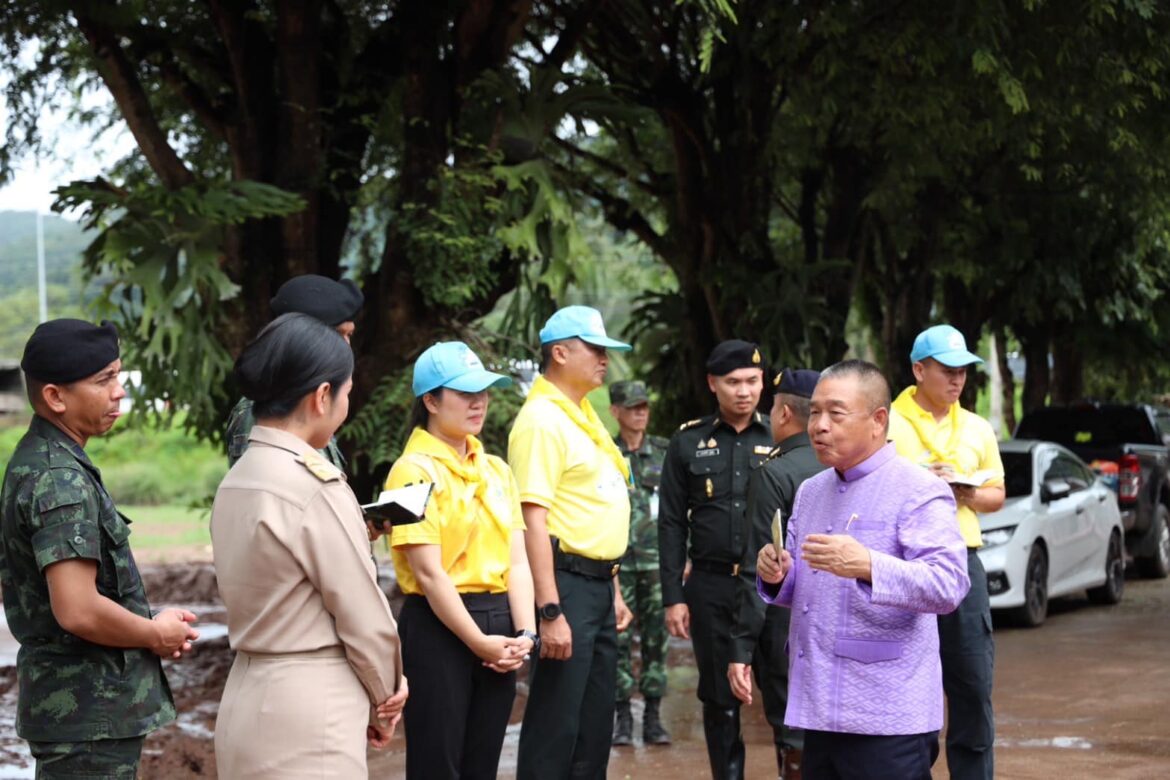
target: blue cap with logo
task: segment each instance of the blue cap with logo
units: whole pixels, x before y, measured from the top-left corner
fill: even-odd
[[[984,362],[981,358],[969,351],[964,337],[955,327],[943,324],[931,327],[921,332],[915,339],[911,353],[911,361],[915,363],[931,358],[946,366],[955,368]]]
[[[555,312],[547,321],[539,334],[541,344],[572,338],[578,338],[589,344],[617,351],[627,351],[632,349],[631,345],[609,338],[606,333],[601,313],[592,307],[574,305],[562,308]]]
[[[479,392],[490,387],[505,387],[513,384],[510,377],[486,370],[478,357],[464,342],[440,342],[431,346],[419,356],[414,365],[412,389],[416,398],[441,387],[464,392]]]

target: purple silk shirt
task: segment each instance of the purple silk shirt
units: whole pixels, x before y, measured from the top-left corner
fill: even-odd
[[[943,723],[943,696],[936,615],[953,611],[968,591],[967,552],[957,526],[952,492],[943,480],[895,453],[894,444],[888,444],[842,475],[831,468],[805,481],[798,491],[788,527],[786,545],[794,560],[793,568],[779,585],[770,585],[757,578],[757,590],[766,603],[791,607],[788,701],[784,723],[790,727],[870,735],[910,735],[939,730]],[[800,557],[800,546],[809,533],[849,534],[872,551],[872,584],[811,569]]]

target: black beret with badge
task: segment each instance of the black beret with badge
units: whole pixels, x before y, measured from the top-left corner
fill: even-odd
[[[757,368],[764,369],[764,361],[758,345],[754,343],[736,339],[722,341],[711,352],[706,363],[706,370],[709,375],[722,376],[742,368]]]
[[[344,322],[352,321],[364,302],[364,296],[353,281],[346,279],[338,281],[314,274],[306,274],[290,279],[281,286],[270,302],[274,317],[289,313],[301,313],[309,315],[330,326],[334,327]]]
[[[36,328],[26,344],[21,362],[21,368],[27,377],[49,384],[66,384],[94,375],[119,358],[118,331],[113,323],[104,320],[99,326],[80,319],[62,318],[44,322]]]
[[[810,399],[820,376],[820,371],[805,369],[784,369],[776,374],[772,382],[772,388],[773,394],[786,394]]]
[[[640,381],[619,381],[611,384],[609,388],[610,401],[612,405],[628,408],[649,403],[649,396],[645,383]]]

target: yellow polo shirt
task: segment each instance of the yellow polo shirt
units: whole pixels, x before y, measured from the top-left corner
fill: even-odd
[[[943,453],[952,439],[952,422],[949,414],[941,422],[911,399],[916,388],[912,387],[904,391],[902,398],[909,394],[911,403],[899,403],[891,413],[888,438],[894,443],[899,454],[920,465],[926,466],[936,462],[947,462],[960,474],[968,475],[981,470],[991,470],[997,475],[985,482],[984,486],[1002,485],[1004,472],[996,437],[989,422],[975,414],[959,407],[957,417],[959,429],[955,450],[947,460],[941,461],[920,437],[918,431],[902,414],[913,414],[918,428],[926,432],[935,448]],[[978,516],[969,506],[958,506],[957,517],[960,532],[967,546],[973,548],[982,546]]]
[[[596,560],[617,560],[623,556],[628,545],[630,507],[628,490],[625,479],[614,463],[581,428],[548,398],[530,396],[518,414],[509,437],[508,459],[519,486],[521,502],[536,504],[549,510],[547,521],[549,533],[559,539],[562,550]]]
[[[424,595],[401,547],[405,545],[440,545],[442,565],[459,593],[502,593],[507,591],[511,560],[512,532],[525,529],[515,479],[503,459],[485,453],[478,439],[469,436],[467,457],[461,459],[454,449],[422,428],[415,428],[400,459],[395,463],[385,483],[385,489],[392,489],[415,483],[435,483],[423,520],[415,524],[393,526],[390,537],[392,559],[400,587],[407,594]],[[468,480],[465,474],[481,475],[481,481]]]

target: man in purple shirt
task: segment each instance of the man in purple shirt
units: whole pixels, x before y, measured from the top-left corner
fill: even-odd
[[[943,698],[936,615],[954,611],[969,589],[965,546],[954,522],[955,503],[949,487],[926,470],[897,455],[887,438],[891,390],[880,370],[869,362],[850,360],[823,371],[810,403],[809,433],[819,461],[830,468],[805,481],[798,491],[783,550],[767,544],[757,556],[758,590],[765,602],[791,608],[789,696],[785,724],[806,730],[803,771],[806,777],[878,780],[929,780],[938,751],[938,732],[943,722]]]

